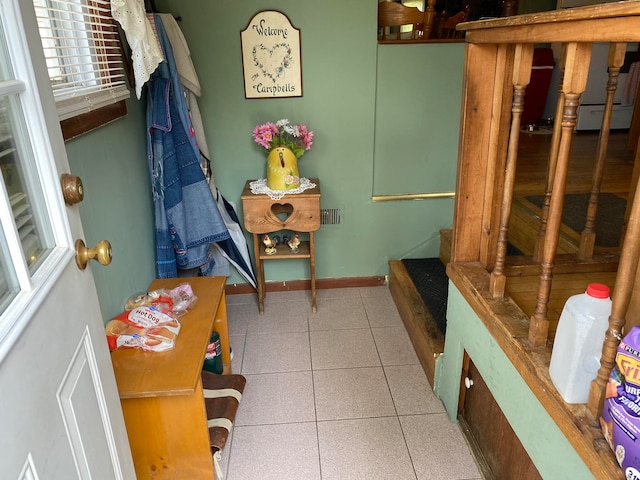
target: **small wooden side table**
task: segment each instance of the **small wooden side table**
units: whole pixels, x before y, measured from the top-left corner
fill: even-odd
[[[256,262],[258,289],[259,310],[260,314],[264,314],[264,300],[266,292],[263,261],[268,260],[275,260],[308,258],[310,263],[311,288],[312,300],[312,312],[317,312],[315,272],[314,232],[320,228],[321,221],[320,214],[320,184],[317,178],[310,180],[316,187],[297,194],[288,194],[279,200],[272,200],[267,194],[255,194],[251,192],[250,186],[251,180],[247,181],[241,196],[243,208],[245,229],[253,234],[254,251]],[[309,234],[309,241],[301,241],[298,253],[293,253],[286,244],[277,245],[277,253],[266,255],[261,236],[262,235],[285,229]]]

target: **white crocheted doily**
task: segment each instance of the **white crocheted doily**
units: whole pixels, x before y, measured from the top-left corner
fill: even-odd
[[[316,184],[312,182],[307,178],[301,176],[300,181],[300,185],[297,189],[283,190],[274,190],[268,187],[266,183],[266,179],[260,179],[250,182],[250,189],[253,194],[266,194],[273,200],[279,200],[287,194],[296,194],[301,193],[308,189],[314,188]]]

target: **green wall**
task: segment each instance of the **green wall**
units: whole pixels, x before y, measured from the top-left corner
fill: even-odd
[[[155,276],[155,256],[152,202],[146,154],[144,104],[137,101],[134,92],[127,102],[128,112],[127,116],[67,142],[66,146],[72,174],[80,176],[83,181],[85,196],[84,202],[78,203],[85,233],[85,242],[90,248],[103,239],[109,240],[112,246],[113,260],[109,266],[104,267],[95,262],[91,262],[99,297],[102,314],[105,321],[121,312],[127,298],[133,293],[145,291]]]
[[[520,376],[479,318],[473,311],[456,287],[450,281],[449,286],[447,313],[447,329],[444,354],[439,365],[438,380],[436,387],[436,394],[443,402],[451,420],[456,422],[463,354],[465,349],[477,368],[504,414],[543,478],[551,480],[578,479],[589,479],[594,477]]]
[[[271,3],[256,0],[203,2],[194,0],[158,0],[159,10],[182,16],[181,27],[187,39],[203,91],[199,103],[219,191],[242,212],[240,196],[245,180],[265,177],[266,156],[250,135],[256,124],[285,118],[306,123],[315,133],[314,146],[299,161],[302,176],[320,178],[322,191],[321,208],[340,208],[342,224],[324,226],[316,235],[316,278],[367,277],[387,274],[389,259],[438,256],[439,230],[452,225],[453,199],[438,199],[411,201],[371,202],[372,193],[409,193],[420,188],[423,180],[426,190],[453,190],[461,91],[462,45],[414,45],[378,47],[376,39],[376,3],[369,0],[311,2],[307,0],[290,0]],[[104,238],[112,242],[114,259],[108,268],[92,263],[104,318],[108,319],[120,312],[124,301],[130,294],[144,290],[155,276],[154,232],[152,203],[146,159],[144,103],[131,96],[126,117],[66,143],[72,172],[82,177],[86,192],[85,200],[79,205],[88,246]],[[245,100],[239,35],[254,14],[264,9],[282,10],[301,31],[303,98]],[[266,272],[267,282],[309,278],[307,261],[270,261]],[[228,283],[244,283],[244,279],[233,270]],[[398,142],[399,132],[414,140]],[[382,191],[374,192],[374,184],[383,186]],[[408,112],[403,96],[410,99]],[[393,145],[393,155],[386,154]]]
[[[157,3],[159,10],[183,17],[180,25],[189,44],[193,61],[201,82],[203,93],[199,103],[212,159],[217,186],[226,199],[237,204],[241,215],[240,194],[246,179],[264,178],[266,156],[250,134],[256,124],[286,118],[295,123],[305,123],[315,132],[314,145],[299,161],[301,176],[320,178],[322,194],[321,208],[340,208],[342,215],[341,224],[323,227],[316,235],[316,274],[317,278],[362,277],[388,274],[388,260],[406,257],[437,256],[439,248],[439,229],[451,227],[453,199],[373,203],[375,147],[396,141],[394,132],[377,130],[376,99],[386,94],[377,89],[378,49],[376,38],[377,4],[369,0],[337,1],[286,0],[277,2],[217,0],[213,2],[189,0],[164,0]],[[275,8],[285,13],[301,34],[303,97],[284,99],[244,99],[240,34],[256,12]],[[430,119],[455,133],[453,137],[419,145],[398,145],[393,161],[404,167],[393,183],[403,184],[423,175],[419,170],[417,176],[410,164],[423,164],[416,149],[422,152],[438,147],[442,157],[431,161],[435,170],[439,161],[450,177],[439,182],[451,190],[455,181],[452,166],[456,163],[461,87],[462,47],[452,51],[448,45],[423,45],[417,57],[402,46],[397,48],[394,63],[406,62],[410,82],[403,86],[404,94],[412,98],[421,95],[440,79],[451,88],[438,93],[453,98],[451,108],[433,108]],[[281,261],[267,265],[267,280],[291,280],[309,277],[307,262]],[[397,118],[397,124],[423,138],[426,126],[412,118]],[[444,50],[456,59],[445,63],[436,60]],[[243,283],[241,277],[234,272],[229,281]],[[427,49],[435,54],[425,63]]]
[[[455,175],[457,164],[456,148],[459,134],[460,93],[462,89],[462,76],[464,43],[380,45],[378,49],[376,78],[377,82],[376,91],[374,173],[374,195],[454,192],[455,188]]]

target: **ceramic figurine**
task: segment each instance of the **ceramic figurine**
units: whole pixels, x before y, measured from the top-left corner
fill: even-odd
[[[288,245],[292,253],[296,253],[299,251],[299,247],[300,243],[299,234],[296,232],[293,237],[288,243]]]
[[[277,250],[276,247],[276,243],[270,238],[268,234],[265,234],[263,238],[263,243],[265,246],[265,252],[267,255],[271,255],[275,254]]]

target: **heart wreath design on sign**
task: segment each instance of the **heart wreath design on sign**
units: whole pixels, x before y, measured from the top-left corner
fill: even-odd
[[[259,68],[264,76],[269,78],[275,83],[277,78],[281,77],[284,73],[286,69],[292,65],[293,61],[291,48],[288,43],[279,43],[270,48],[260,44],[253,47],[252,54],[255,66]]]

